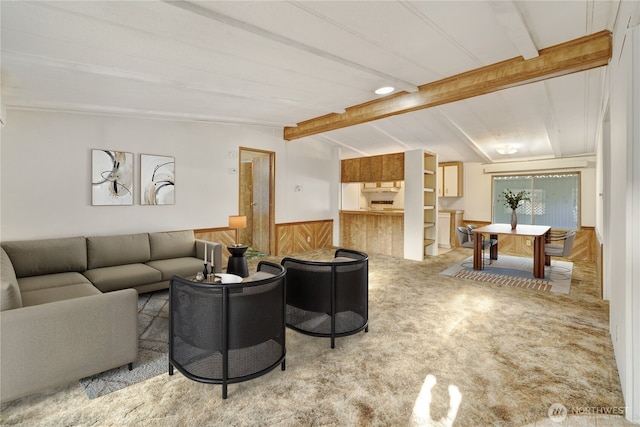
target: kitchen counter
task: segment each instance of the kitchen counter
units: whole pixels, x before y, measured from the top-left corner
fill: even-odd
[[[360,209],[358,210],[341,210],[340,213],[349,214],[374,215],[395,216],[404,216],[404,210],[398,209]]]
[[[341,246],[362,251],[379,253],[403,258],[404,248],[404,210],[376,210],[361,209],[359,210],[340,210],[340,238]]]

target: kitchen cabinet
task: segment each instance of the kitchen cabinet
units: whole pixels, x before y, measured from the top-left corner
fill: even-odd
[[[445,248],[451,248],[451,236],[450,232],[451,222],[451,214],[444,212],[438,212],[438,246]]]
[[[438,213],[438,246],[445,248],[456,248],[460,246],[457,234],[457,227],[462,225],[463,210],[440,210]]]
[[[341,161],[341,182],[345,183],[354,182],[362,182],[360,179],[360,158],[354,158],[352,159],[346,159]]]
[[[437,193],[439,197],[459,197],[463,196],[463,164],[460,162],[450,162],[446,163],[439,163],[438,168],[439,184]]]
[[[393,153],[395,154],[382,155],[382,177],[381,181],[400,181],[404,180],[404,153]]]
[[[398,181],[404,180],[404,153],[395,153],[391,154],[347,159],[341,161],[341,183],[356,182],[375,182]]]

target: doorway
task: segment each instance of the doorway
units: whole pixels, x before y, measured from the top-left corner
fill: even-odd
[[[247,228],[240,231],[240,241],[257,251],[267,254],[275,254],[274,229],[275,231],[273,193],[275,186],[275,153],[271,152],[243,147],[240,147],[239,152],[240,161],[239,170],[239,214],[247,216]]]

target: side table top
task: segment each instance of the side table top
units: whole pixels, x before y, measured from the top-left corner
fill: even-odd
[[[203,281],[196,280],[195,276],[189,277],[189,280],[199,283],[210,284],[216,284],[220,283],[223,284],[227,284],[240,283],[244,279],[240,276],[234,274],[222,273],[215,273],[215,275],[208,275],[207,280],[201,280]],[[211,279],[213,276],[215,279],[213,282]]]

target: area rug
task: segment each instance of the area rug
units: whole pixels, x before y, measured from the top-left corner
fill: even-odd
[[[543,279],[528,279],[489,273],[482,271],[469,271],[466,269],[462,269],[453,275],[453,277],[480,281],[500,284],[544,291],[550,291],[553,285]]]
[[[138,344],[139,348],[138,357],[130,372],[127,365],[81,379],[80,383],[88,398],[93,399],[116,391],[133,384],[144,381],[158,375],[168,372],[168,290],[152,292],[139,295],[138,304]]]
[[[249,260],[257,258],[260,258],[268,256],[268,254],[262,252],[255,249],[251,247],[249,247],[245,253],[245,257]]]
[[[473,256],[444,270],[441,274],[458,278],[499,284],[541,291],[568,294],[570,289],[573,266],[572,262],[552,260],[551,265],[545,268],[545,278],[541,279],[533,277],[533,260],[529,258],[505,255],[500,255],[498,259],[485,266],[483,270],[473,270]]]

